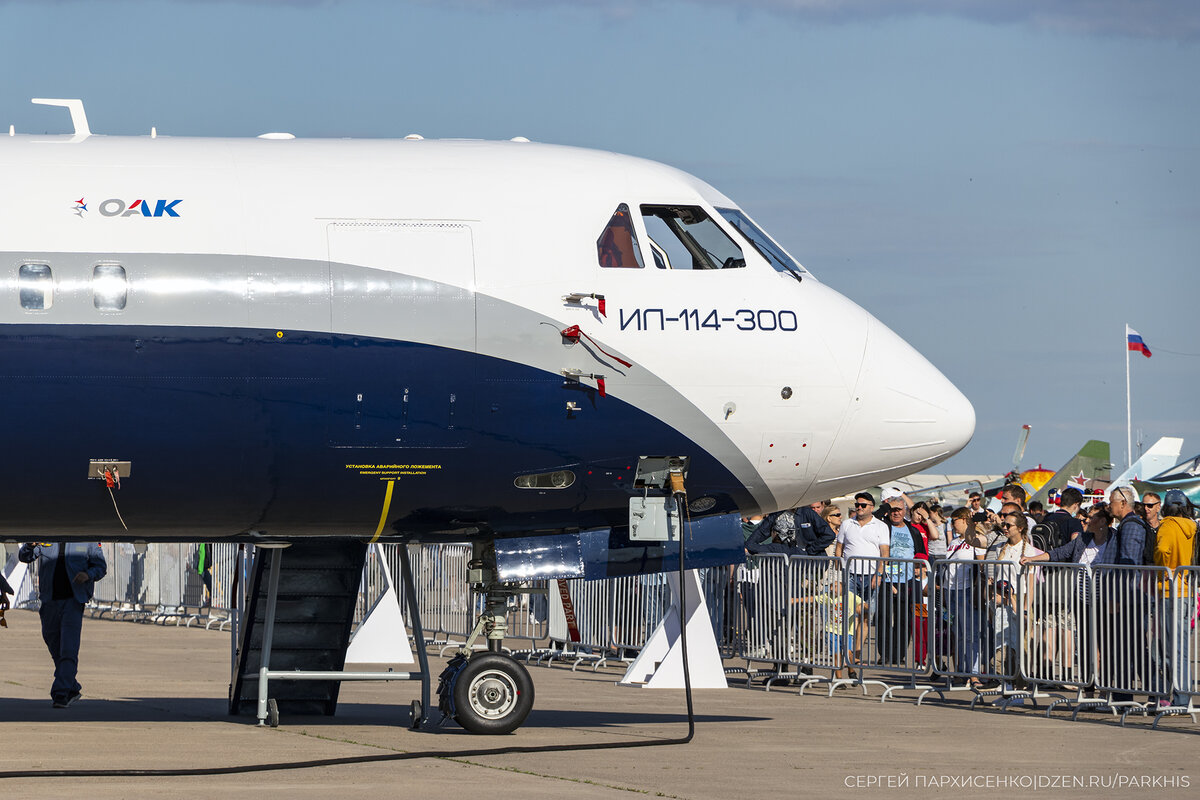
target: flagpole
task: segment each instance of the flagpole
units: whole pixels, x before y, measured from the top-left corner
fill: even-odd
[[[1130,372],[1129,345],[1130,327],[1126,323],[1125,346],[1126,374],[1127,392],[1127,469],[1132,466],[1132,459],[1131,407]]]

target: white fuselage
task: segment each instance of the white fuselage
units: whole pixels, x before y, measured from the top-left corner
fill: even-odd
[[[0,331],[65,326],[279,331],[407,342],[495,359],[553,375],[577,370],[581,386],[593,390],[602,374],[606,400],[620,400],[679,432],[736,476],[746,492],[743,511],[776,509],[837,495],[929,467],[963,448],[973,434],[974,412],[969,402],[934,366],[868,312],[797,266],[801,280],[776,268],[721,214],[737,205],[707,184],[664,165],[608,153],[520,142],[233,140],[0,136],[0,218],[6,220],[0,246]],[[644,206],[700,208],[744,253],[744,266],[724,269],[656,268]],[[601,267],[596,243],[621,204],[628,207],[642,262],[641,268]],[[53,304],[41,308],[22,305],[22,267],[45,264],[52,269]],[[97,265],[119,265],[124,271],[124,307],[99,307]],[[490,409],[481,395],[473,413],[485,434]],[[585,335],[576,342],[560,333],[573,325]]]

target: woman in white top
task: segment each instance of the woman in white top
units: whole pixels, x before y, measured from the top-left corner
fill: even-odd
[[[984,537],[971,519],[972,513],[969,508],[960,508],[951,514],[952,538],[947,548],[944,564],[939,568],[945,571],[946,606],[949,610],[956,672],[974,674],[980,671],[980,607],[974,590],[977,568],[967,564],[984,558]],[[980,679],[971,676],[970,682],[977,686]]]
[[[1019,590],[1022,577],[1021,559],[1031,559],[1042,554],[1042,550],[1033,545],[1028,539],[1025,515],[1018,511],[1005,514],[1001,517],[1000,530],[1006,537],[988,552],[987,560],[1001,562],[992,572],[991,580],[992,594],[995,603],[993,652],[1007,645],[1008,657],[1003,668],[1005,672],[1011,672],[1015,667],[1015,658],[1018,651],[1018,613],[1026,613],[1033,596],[1032,591],[1024,592],[1024,605],[1018,606],[1022,594]]]

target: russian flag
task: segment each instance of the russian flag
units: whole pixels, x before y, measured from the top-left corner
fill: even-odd
[[[1150,358],[1152,354],[1150,350],[1143,340],[1141,335],[1126,324],[1127,336],[1128,350],[1141,352],[1145,357]]]

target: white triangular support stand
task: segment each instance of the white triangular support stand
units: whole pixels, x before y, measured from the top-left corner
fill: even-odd
[[[671,606],[619,683],[623,686],[640,686],[646,688],[684,688],[682,647],[680,643],[679,605],[680,593],[679,579],[677,573],[667,573],[672,599]],[[697,689],[727,688],[727,682],[698,572],[690,569],[686,574],[688,660],[691,685]]]
[[[414,661],[395,587],[382,546],[376,543],[372,548],[382,570],[385,583],[384,589],[353,636],[346,654],[346,662],[358,664],[406,664]]]
[[[6,579],[16,594],[9,600],[14,608],[20,608],[29,604],[33,598],[32,585],[24,586],[29,564],[17,561],[12,572]],[[4,564],[0,564],[1,570]]]

